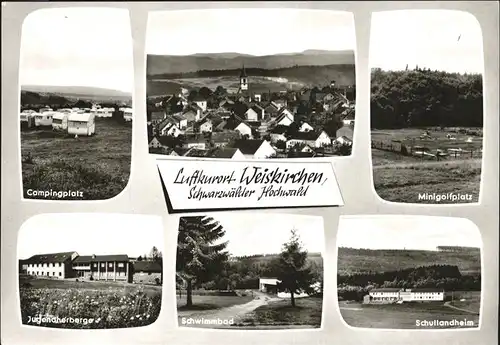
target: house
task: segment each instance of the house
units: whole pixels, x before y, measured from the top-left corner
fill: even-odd
[[[341,136],[335,139],[334,138],[333,144],[338,145],[343,145],[352,146],[353,142],[353,140],[345,136]]]
[[[56,112],[58,113],[54,113],[52,121],[52,128],[59,131],[60,130],[64,131],[67,130],[68,126],[68,117],[69,117],[68,113]]]
[[[349,138],[352,142],[353,138],[353,133],[354,133],[352,124],[347,126],[345,124],[343,127],[339,128],[336,132],[336,138],[343,137]]]
[[[308,144],[306,144],[300,151],[300,152],[305,153],[311,153],[315,152],[314,148],[312,147]]]
[[[199,130],[201,133],[212,132],[213,128],[213,125],[211,119],[207,117],[203,118],[198,124],[199,126]]]
[[[364,299],[364,303],[393,303],[435,301],[444,301],[444,290],[436,288],[413,288],[409,289],[395,288],[379,288],[370,290],[369,294]]]
[[[264,140],[240,139],[235,141],[232,147],[240,150],[245,158],[258,159],[270,158],[276,154],[275,150],[268,141]]]
[[[128,256],[124,254],[114,255],[97,255],[93,254],[88,256],[79,256],[74,259],[72,267],[76,277],[84,279],[111,281],[119,281],[132,282],[132,276],[130,271],[131,265]]]
[[[265,118],[273,118],[277,116],[279,110],[278,107],[271,102],[269,105],[264,108],[264,112]]]
[[[68,116],[68,134],[80,135],[89,136],[93,135],[95,132],[95,118],[94,114],[90,113],[85,113],[81,114],[73,113]]]
[[[165,142],[164,137],[160,137],[154,136],[150,141],[148,145],[149,148],[152,148],[157,149],[162,148],[167,149],[168,147],[167,143]]]
[[[29,264],[28,264],[27,260],[18,260],[18,273],[21,274],[27,274],[28,270],[28,268]]]
[[[198,95],[194,97],[193,101],[203,112],[207,110],[207,100],[200,95]]]
[[[257,102],[261,102],[262,99],[262,95],[257,93],[252,96],[254,96],[254,100]]]
[[[160,136],[169,136],[178,137],[178,136],[183,134],[183,133],[179,128],[177,124],[172,121],[164,121],[166,122],[162,122],[163,127],[159,127],[158,131]]]
[[[64,279],[73,277],[72,261],[78,256],[78,252],[66,252],[34,255],[23,262],[26,266],[27,274],[38,277],[48,277],[58,279]]]
[[[165,111],[155,111],[151,112],[151,123],[156,123],[160,122],[165,119],[166,115]]]
[[[261,120],[265,118],[265,112],[264,108],[257,104],[255,104],[251,106],[251,109],[258,114],[257,119],[257,120]]]
[[[312,131],[310,132],[299,132],[289,139],[286,144],[287,150],[297,145],[308,145],[315,148],[319,148],[331,145],[331,140],[325,131],[317,132]]]
[[[294,115],[285,107],[284,107],[279,110],[278,115],[275,121],[276,124],[279,125],[289,126],[290,124],[294,122]]]
[[[271,102],[279,111],[282,108],[287,106],[287,101],[284,99],[278,99]]]
[[[259,278],[259,291],[272,294],[277,294],[278,292],[277,285],[281,282],[276,278]]]
[[[180,130],[183,130],[187,128],[188,122],[187,118],[183,115],[180,113],[176,113],[178,114],[171,115],[167,117],[169,119],[175,123]]]
[[[258,109],[256,110],[252,107],[251,107],[247,109],[244,114],[244,118],[249,121],[257,121],[261,118],[259,118],[261,115],[260,111]]]
[[[222,148],[222,147],[214,150],[210,153],[209,157],[214,158],[219,158],[241,160],[245,159],[245,157],[241,151],[237,148]]]
[[[186,119],[188,124],[191,123],[199,121],[199,120],[201,116],[201,111],[199,111],[193,107],[187,107],[182,113],[182,114]]]
[[[244,122],[240,122],[234,129],[235,131],[239,132],[241,136],[249,135],[249,138],[252,138],[252,127]]]
[[[132,281],[134,283],[160,284],[162,284],[162,265],[160,262],[145,260],[140,261],[134,261],[132,265],[132,272],[133,270]]]
[[[187,148],[193,148],[202,149],[202,150],[206,149],[206,143],[204,138],[189,138],[184,141],[184,146]]]
[[[288,130],[288,126],[281,125],[277,125],[279,126],[276,126],[271,130],[269,134],[271,139],[271,143],[275,144],[279,141],[283,141],[286,142],[287,140],[286,134]]]
[[[238,139],[240,135],[239,132],[233,131],[227,131],[225,132],[216,132],[212,133],[211,140],[211,141],[215,147],[224,147],[228,145],[231,141]]]
[[[314,129],[313,127],[306,122],[304,122],[300,125],[299,130],[301,132],[306,132],[313,131]]]

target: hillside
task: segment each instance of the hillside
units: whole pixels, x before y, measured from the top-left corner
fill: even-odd
[[[266,255],[256,255],[252,256],[234,257],[232,258],[236,261],[244,262],[250,265],[259,265],[266,264],[278,258],[280,254],[270,254]],[[320,253],[308,253],[308,260],[317,264],[321,266],[323,265],[323,259]]]
[[[33,85],[23,85],[21,88],[21,92],[25,94],[28,92],[40,94],[42,96],[50,96],[48,95],[62,96],[72,101],[80,99],[84,100],[107,101],[128,101],[132,99],[132,94],[117,90],[93,87],[77,86],[55,86]]]
[[[254,92],[276,92],[287,89],[300,89],[305,86],[312,87],[316,86],[321,87],[329,84],[334,79],[338,85],[355,85],[355,65],[337,64],[339,65],[307,66],[299,66],[273,69],[251,68],[246,68],[246,72],[248,76],[250,89]],[[178,93],[181,86],[187,88],[199,88],[204,86],[214,90],[219,85],[225,88],[229,91],[236,91],[239,85],[240,68],[235,69],[217,70],[202,70],[194,72],[182,73],[172,73],[153,76],[148,76],[147,85],[147,95],[151,97],[161,95],[172,93]]]
[[[356,273],[383,272],[394,271],[421,266],[440,265],[452,265],[457,266],[462,274],[475,274],[481,272],[481,262],[480,251],[477,249],[464,252],[447,252],[416,250],[377,250],[344,248],[342,247],[338,249],[338,275],[347,275]]]
[[[301,53],[282,54],[262,56],[256,56],[232,53],[197,54],[184,56],[164,55],[147,55],[147,75],[150,76],[168,73],[181,73],[192,72],[200,70],[215,70],[238,69],[244,64],[246,68],[254,68],[271,69],[295,66],[307,66],[340,64],[355,65],[354,51],[331,51],[309,50]]]

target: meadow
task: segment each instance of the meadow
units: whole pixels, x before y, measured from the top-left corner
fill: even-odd
[[[124,189],[128,182],[130,172],[131,160],[132,128],[129,124],[121,124],[110,119],[96,118],[96,130],[95,135],[88,137],[81,136],[76,138],[63,132],[54,131],[50,128],[21,131],[21,145],[24,198],[44,198],[39,196],[31,196],[27,194],[28,190],[59,191],[82,191],[83,197],[78,196],[65,198],[66,199],[100,200],[114,197]],[[52,196],[51,201],[58,198]]]
[[[478,202],[481,173],[482,137],[458,133],[442,131],[430,131],[431,139],[420,139],[423,130],[413,129],[401,129],[399,130],[372,130],[372,141],[378,144],[383,142],[385,147],[405,145],[410,152],[410,147],[425,147],[435,154],[437,150],[460,149],[465,151],[456,156],[451,154],[445,158],[430,160],[412,155],[406,155],[376,148],[372,148],[372,154],[373,174],[375,190],[382,199],[393,202],[422,203],[463,203]],[[469,199],[461,199],[453,201],[425,200],[419,198],[419,194],[445,194],[450,193],[466,195],[470,195]],[[453,135],[457,140],[451,140],[446,137],[447,133]]]
[[[259,307],[252,312],[243,317],[239,324],[234,326],[251,326],[255,329],[280,326],[282,329],[307,326],[307,328],[318,328],[321,326],[322,312],[322,307],[323,299],[315,297],[301,298],[296,300],[296,308],[292,307],[289,299],[283,299],[276,301],[271,301],[269,304]]]
[[[61,280],[39,279],[28,280],[20,278],[19,285],[21,313],[23,324],[29,324],[29,317],[35,317],[39,315],[62,318],[85,319],[89,321],[82,323],[60,323],[42,322],[34,325],[57,328],[90,329],[123,328],[145,326],[155,322],[160,312],[161,306],[161,287],[149,286],[115,282],[81,282]]]
[[[416,321],[427,321],[431,322],[435,320],[444,321],[465,321],[463,320],[472,321],[474,325],[469,327],[478,327],[479,323],[479,313],[469,312],[455,309],[448,306],[441,302],[405,303],[401,304],[369,305],[340,301],[339,306],[342,317],[349,326],[365,328],[402,329],[420,329],[429,328],[433,329],[442,328],[453,328],[452,326],[446,325],[437,325],[429,327],[419,327]],[[459,326],[453,326],[457,327],[463,328]]]
[[[462,253],[416,250],[374,250],[364,249],[338,248],[338,275],[349,275],[358,273],[377,272],[386,272],[406,269],[421,266],[436,265],[440,264],[445,265],[453,265],[457,266],[462,274],[480,274],[481,270],[481,259],[479,253]]]

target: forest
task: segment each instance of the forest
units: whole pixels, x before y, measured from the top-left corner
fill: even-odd
[[[475,275],[462,275],[458,267],[454,265],[431,265],[429,266],[422,266],[394,271],[382,272],[369,272],[337,276],[338,288],[338,293],[341,298],[348,300],[360,300],[371,288],[440,288],[446,291],[481,291],[481,277],[479,273]]]
[[[385,71],[378,68],[372,69],[371,80],[371,129],[390,129],[432,127],[483,127],[483,86],[481,74],[468,74],[450,73],[417,67],[415,69],[402,71]]]

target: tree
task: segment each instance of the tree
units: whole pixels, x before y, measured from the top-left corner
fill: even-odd
[[[153,246],[150,252],[149,257],[151,261],[158,262],[162,262],[162,255],[161,251],[158,250],[157,247]]]
[[[193,304],[192,299],[192,292],[194,284],[199,284],[209,281],[221,273],[228,258],[228,253],[225,249],[228,242],[215,243],[224,236],[225,232],[221,224],[210,217],[200,216],[194,216],[192,217],[181,217],[179,225],[179,234],[178,238],[176,270],[177,274],[186,284],[186,306],[190,308]]]
[[[140,255],[137,259],[137,261],[143,261],[142,255],[141,257]]]
[[[314,282],[314,275],[307,261],[307,251],[302,248],[302,244],[298,235],[295,229],[292,229],[289,241],[284,244],[279,259],[279,272],[277,277],[280,282],[278,285],[278,290],[290,293],[291,297],[291,306],[295,308],[295,299],[294,295],[304,292],[309,293],[313,292],[311,286]]]

